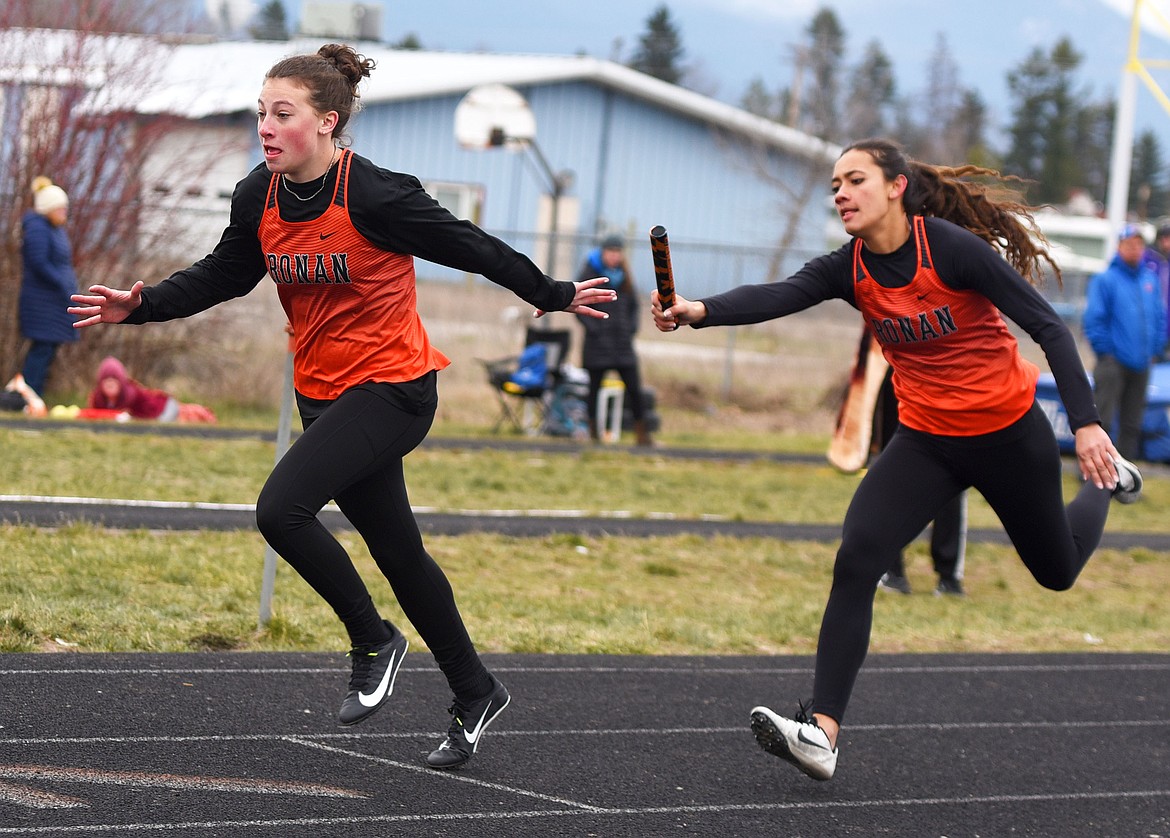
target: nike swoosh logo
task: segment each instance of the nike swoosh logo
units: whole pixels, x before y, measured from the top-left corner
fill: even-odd
[[[479,737],[485,721],[488,717],[492,706],[492,702],[489,702],[477,724],[473,730],[469,731],[465,729],[464,734],[466,739],[470,744],[474,744]]]
[[[360,703],[365,707],[371,707],[375,706],[383,700],[386,694],[395,670],[395,660],[397,652],[392,653],[389,663],[381,681],[375,690],[369,694],[359,692],[358,698]]]
[[[830,750],[826,746],[818,742],[812,740],[806,737],[803,729],[798,731],[798,739],[799,741],[814,747],[825,750]]]
[[[334,233],[324,234],[326,233],[322,233],[318,235],[320,235],[320,240],[324,240],[332,236],[333,234]]]

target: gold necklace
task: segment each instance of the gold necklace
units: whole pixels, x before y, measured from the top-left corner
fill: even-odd
[[[331,160],[331,162],[325,173],[321,176],[322,180],[321,184],[313,194],[307,197],[302,197],[288,187],[287,182],[283,173],[281,175],[281,182],[286,192],[301,202],[307,202],[312,200],[322,192],[327,182],[329,173],[339,158],[335,155]]]

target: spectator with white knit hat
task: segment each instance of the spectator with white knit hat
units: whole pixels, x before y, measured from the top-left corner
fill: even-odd
[[[69,297],[79,289],[72,262],[72,249],[65,228],[68,212],[68,198],[64,190],[46,177],[40,176],[33,181],[33,209],[25,213],[22,220],[23,229],[22,246],[23,279],[19,300],[19,316],[21,335],[30,342],[22,368],[23,383],[39,394],[43,395],[48,373],[60,345],[78,340],[78,333],[73,327],[73,318],[66,311],[71,302]]]

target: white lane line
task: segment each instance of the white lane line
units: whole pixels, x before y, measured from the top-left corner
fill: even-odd
[[[639,808],[538,810],[506,812],[496,810],[456,813],[426,813],[410,815],[374,815],[359,817],[312,818],[168,823],[140,823],[85,825],[62,827],[0,827],[0,834],[57,834],[99,832],[131,832],[270,827],[335,826],[465,820],[515,820],[557,817],[634,817],[655,815],[714,814],[738,812],[822,811],[894,808],[1046,803],[1061,801],[1119,801],[1170,798],[1170,789],[1132,791],[997,795],[968,797],[895,799],[854,801],[816,801],[740,804],[687,805]]]
[[[429,730],[371,733],[272,734],[69,737],[0,738],[0,748],[15,746],[84,745],[216,742],[231,743],[237,742],[312,741],[414,739],[432,737],[435,731]],[[940,731],[975,730],[1059,730],[1147,728],[1170,727],[1170,718],[1162,719],[1118,719],[1075,721],[1017,721],[928,722],[917,719],[909,723],[851,724],[846,726],[849,733],[919,731],[925,728]],[[743,725],[681,728],[620,728],[586,729],[492,730],[492,737],[649,736],[677,735],[681,736],[741,734],[749,729],[746,720]]]
[[[1012,673],[1153,672],[1170,671],[1170,658],[1164,663],[1036,664],[972,664],[901,666],[867,666],[861,670],[861,675]],[[493,671],[532,674],[661,674],[691,677],[700,675],[803,675],[814,671],[811,659],[807,666],[774,667],[694,667],[683,665],[676,667],[654,666],[492,666]],[[201,675],[205,674],[232,675],[333,674],[348,671],[340,664],[336,667],[175,668],[115,668],[0,669],[0,676],[103,675],[115,676],[134,675]],[[402,672],[434,672],[433,667],[417,667],[403,666]]]
[[[448,771],[443,772],[417,765],[384,758],[357,751],[330,746],[311,740],[306,737],[293,736],[287,737],[287,741],[328,752],[356,758],[414,772],[448,779],[490,789],[593,812],[604,812],[608,810],[581,802],[505,785],[486,781]]]
[[[132,668],[125,669],[107,668],[42,669],[18,669],[0,670],[0,676],[45,675],[61,675],[74,676],[87,675],[110,676],[139,675],[205,675],[209,674],[232,675],[324,674],[334,674],[347,671],[340,663],[337,668],[331,667],[282,668],[252,668],[248,669],[226,668]],[[434,671],[418,668],[413,671]],[[402,671],[410,671],[405,666]]]
[[[548,509],[487,509],[447,508],[412,505],[411,509],[416,514],[493,517],[498,518],[564,518],[569,519],[592,518],[623,520],[696,520],[708,522],[725,522],[731,520],[730,516],[710,513],[683,516],[667,511],[636,512],[625,510]],[[53,504],[66,504],[86,506],[107,506],[133,508],[182,509],[212,511],[255,512],[255,503],[221,503],[190,501],[174,501],[76,496],[0,495],[0,503]],[[331,502],[325,508],[338,512],[335,502]]]
[[[205,502],[99,498],[89,497],[22,495],[0,495],[0,502],[7,502],[107,506],[135,507],[169,509],[195,509],[217,511],[255,511],[255,504],[212,503]]]

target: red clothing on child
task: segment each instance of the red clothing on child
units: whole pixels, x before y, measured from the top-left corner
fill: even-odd
[[[127,411],[133,418],[144,419],[157,419],[162,415],[171,397],[164,391],[144,387],[129,377],[123,364],[113,356],[104,358],[99,367],[97,378],[97,385],[90,393],[87,406],[94,409]],[[110,398],[102,391],[101,382],[107,378],[114,378],[120,383],[119,395],[115,398]]]

